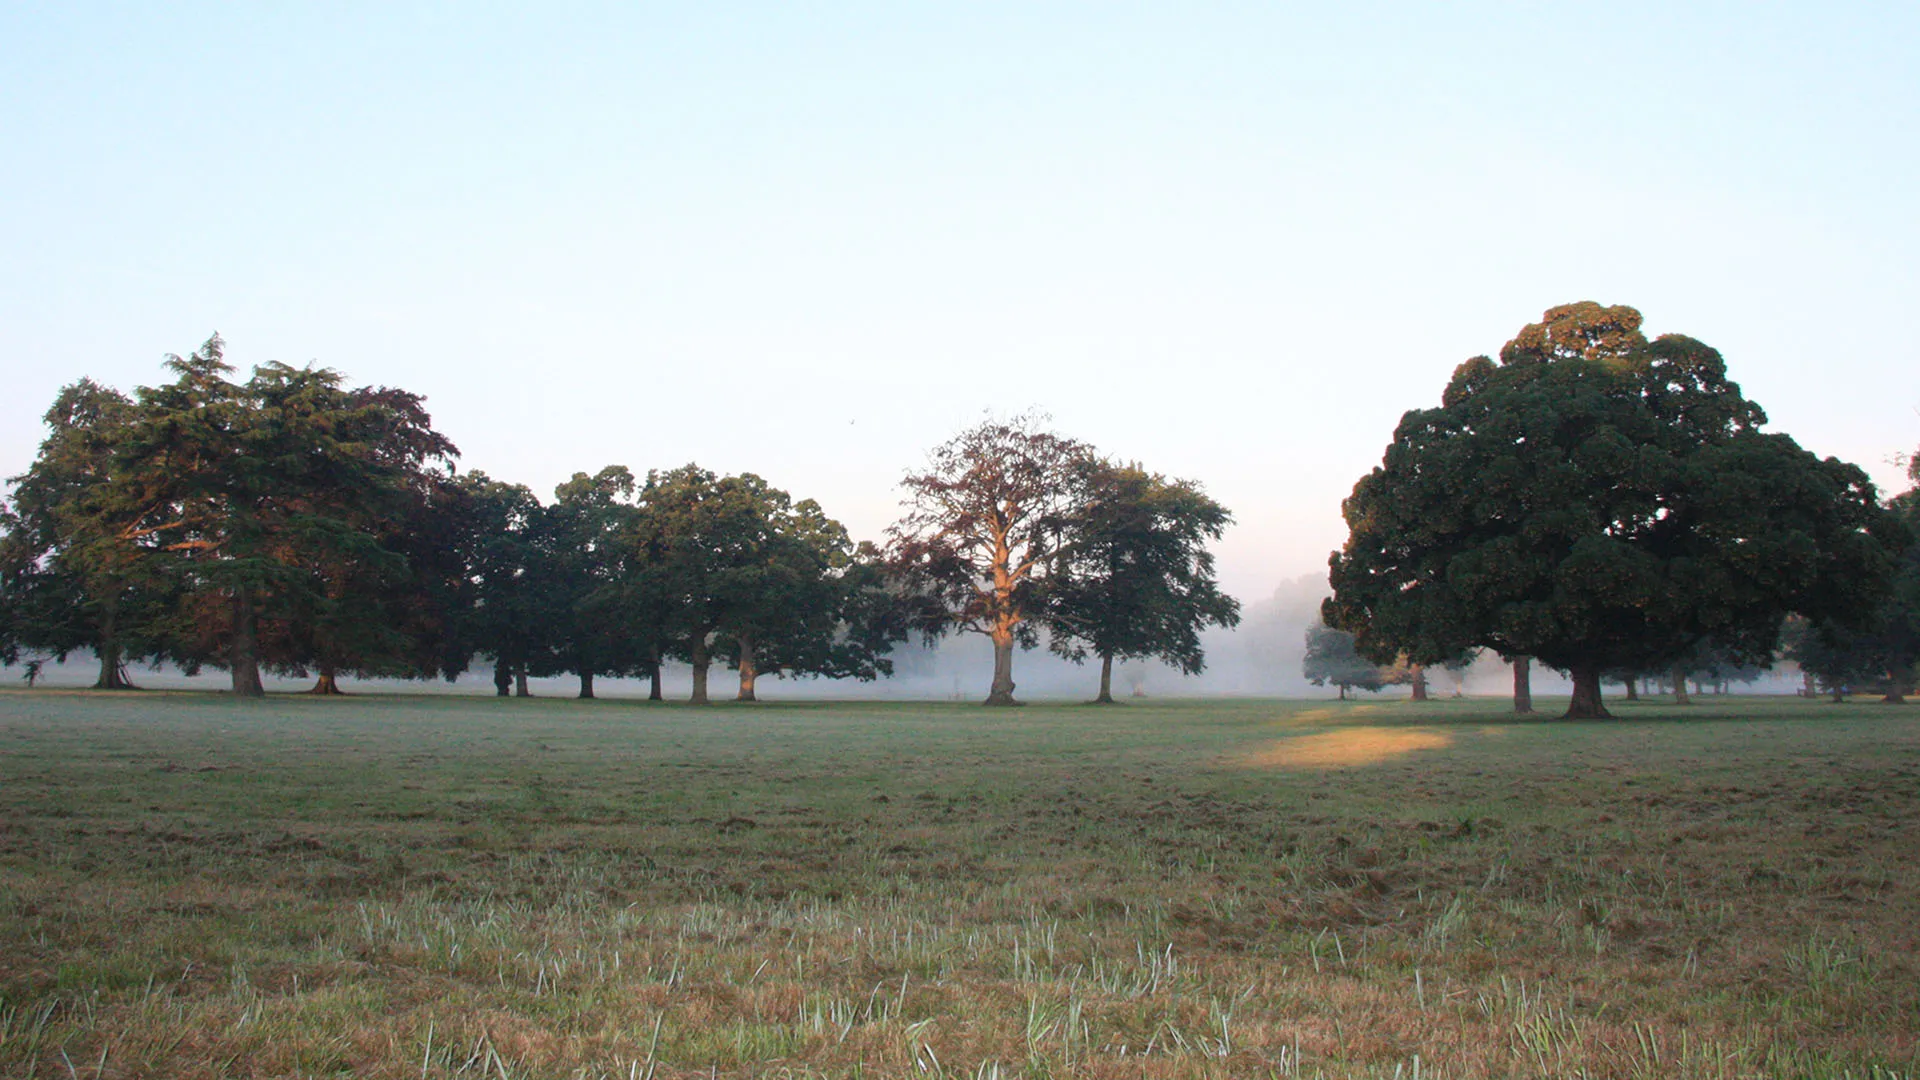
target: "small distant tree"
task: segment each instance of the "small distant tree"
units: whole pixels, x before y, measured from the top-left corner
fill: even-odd
[[[1313,685],[1322,686],[1330,683],[1338,687],[1340,700],[1347,700],[1349,688],[1377,692],[1387,684],[1387,677],[1381,666],[1361,656],[1355,647],[1355,635],[1316,623],[1305,632],[1306,649],[1303,659],[1303,674]]]
[[[1172,481],[1134,466],[1090,459],[1082,467],[1082,504],[1067,523],[1068,542],[1060,546],[1045,596],[1052,651],[1077,663],[1090,653],[1102,663],[1096,703],[1111,704],[1114,659],[1157,658],[1189,675],[1205,669],[1199,633],[1209,625],[1232,627],[1240,622],[1239,602],[1219,591],[1206,541],[1219,538],[1232,516],[1191,481]]]
[[[1465,650],[1458,655],[1445,661],[1442,666],[1454,680],[1453,696],[1457,698],[1464,696],[1464,686],[1467,673],[1479,657],[1479,649]]]
[[[984,634],[994,645],[993,677],[986,705],[1015,706],[1012,655],[1016,644],[1031,648],[1037,642],[1036,621],[1045,615],[1042,587],[1066,538],[1067,523],[1082,506],[1081,480],[1089,451],[1083,444],[1040,428],[1041,417],[1027,415],[1004,421],[989,420],[961,433],[932,451],[927,469],[904,478],[906,514],[890,528],[887,555],[890,571],[922,602],[915,623],[929,639],[954,630]]]

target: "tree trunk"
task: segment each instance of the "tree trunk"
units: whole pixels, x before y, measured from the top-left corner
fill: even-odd
[[[94,688],[105,690],[130,690],[136,688],[126,676],[123,656],[119,644],[110,639],[102,643],[98,651],[100,663],[100,672]]]
[[[739,676],[739,687],[736,700],[747,702],[757,701],[755,694],[755,681],[757,676],[753,643],[750,636],[741,636],[739,640],[738,670]]]
[[[578,699],[594,699],[594,674],[591,669],[579,671],[580,689],[578,695]]]
[[[308,693],[319,696],[337,696],[345,694],[339,687],[337,679],[337,671],[330,665],[321,665],[316,683]]]
[[[1012,626],[1010,622],[995,628],[991,634],[994,650],[994,673],[989,695],[984,704],[988,706],[1015,706],[1020,704],[1013,695],[1015,685],[1011,673],[1014,642]]]
[[[1684,668],[1677,666],[1672,669],[1671,674],[1674,690],[1675,704],[1682,706],[1690,705],[1691,701],[1686,684],[1686,673]]]
[[[1518,715],[1530,715],[1534,713],[1530,684],[1531,657],[1526,656],[1518,656],[1511,659],[1513,674],[1513,694],[1514,712]]]
[[[701,705],[709,705],[708,688],[708,673],[710,658],[705,631],[700,631],[693,636],[690,657],[692,668],[692,690],[690,704]]]
[[[264,690],[259,671],[257,652],[257,615],[251,594],[243,588],[235,591],[232,598],[232,610],[233,624],[229,655],[232,691],[237,697],[252,698],[264,697]]]
[[[496,696],[503,697],[509,696],[511,692],[512,676],[510,665],[502,659],[496,658],[493,671],[493,682],[496,689]]]
[[[663,661],[661,648],[657,643],[652,647],[651,656],[650,685],[648,700],[653,701],[663,701],[662,676],[661,666]]]
[[[1886,685],[1886,691],[1882,700],[1884,704],[1904,704],[1908,693],[1912,690],[1909,679],[1903,673],[1889,670]]]
[[[1346,701],[1348,688],[1346,684],[1338,684],[1338,700],[1342,701]]]
[[[1629,676],[1625,681],[1625,692],[1626,700],[1631,702],[1640,700],[1637,687],[1637,678]]]
[[[1598,719],[1611,717],[1602,703],[1600,675],[1597,667],[1590,665],[1577,665],[1572,669],[1573,695],[1564,719]]]
[[[524,665],[518,665],[515,670],[514,676],[515,682],[515,698],[527,698],[532,697],[528,683],[528,677]]]
[[[1115,704],[1114,700],[1111,694],[1111,687],[1113,663],[1113,658],[1110,654],[1101,656],[1102,661],[1098,695],[1094,702],[1098,704]]]
[[[1411,679],[1412,701],[1417,702],[1425,702],[1429,700],[1428,685],[1424,665],[1414,664],[1410,666]]]

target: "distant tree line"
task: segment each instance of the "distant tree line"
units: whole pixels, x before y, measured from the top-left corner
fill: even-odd
[[[586,699],[600,677],[644,677],[660,699],[662,665],[679,660],[692,668],[692,702],[706,703],[715,661],[738,673],[738,698],[753,701],[760,675],[871,679],[891,673],[890,650],[910,636],[979,630],[996,645],[991,704],[1014,704],[1010,650],[1041,640],[1068,658],[1101,660],[1099,700],[1109,701],[1113,660],[1156,656],[1189,672],[1201,670],[1200,629],[1237,621],[1239,605],[1218,591],[1205,541],[1219,537],[1230,516],[1191,482],[1169,480],[1042,429],[1036,417],[984,422],[935,450],[927,469],[907,477],[908,510],[883,547],[858,543],[812,499],[795,499],[752,473],[724,477],[694,465],[638,476],[621,465],[572,476],[544,503],[524,486],[456,469],[457,448],[433,428],[420,396],[387,387],[350,389],[337,371],[269,364],[236,382],[217,335],[190,356],[167,359],[174,381],[126,395],[85,379],[62,390],[46,415],[49,437],[0,510],[0,657],[11,662],[91,649],[100,661],[99,688],[126,688],[135,661],[226,669],[237,696],[262,695],[262,672],[315,678],[313,693],[338,693],[340,677],[456,677],[478,660],[489,664],[498,694],[528,695],[528,678],[574,674]]]
[[[1350,635],[1358,657],[1372,663],[1447,663],[1472,650],[1488,649],[1516,662],[1516,709],[1531,711],[1525,665],[1536,659],[1572,677],[1571,718],[1606,716],[1600,685],[1664,672],[1682,693],[1691,670],[1766,665],[1781,645],[1782,628],[1793,618],[1792,656],[1830,686],[1871,678],[1895,701],[1911,690],[1920,639],[1920,570],[1914,545],[1915,495],[1883,505],[1865,474],[1853,465],[1809,453],[1784,434],[1762,432],[1766,416],[1729,378],[1719,352],[1680,334],[1646,340],[1634,308],[1581,303],[1552,308],[1491,357],[1476,357],[1457,367],[1437,407],[1405,413],[1379,467],[1358,482],[1343,507],[1350,538],[1332,558],[1325,624]]]

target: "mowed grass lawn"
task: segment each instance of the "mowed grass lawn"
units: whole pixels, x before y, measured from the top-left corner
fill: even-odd
[[[42,692],[0,692],[0,1076],[53,1078],[266,1076],[477,1077],[911,1076],[1854,1077],[1920,1075],[1920,707],[1710,698],[1690,709],[1615,703],[1616,722],[1513,722],[1499,701],[1388,703],[1194,701],[990,710],[949,704],[768,704],[695,709],[630,702],[430,697],[277,698],[255,705],[195,694]]]

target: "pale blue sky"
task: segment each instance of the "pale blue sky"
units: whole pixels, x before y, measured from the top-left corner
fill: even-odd
[[[3,2],[0,9],[0,338],[9,389],[0,408],[0,471],[25,468],[56,387],[85,374],[125,388],[162,379],[161,353],[188,351],[218,328],[238,364],[313,361],[423,393],[466,464],[539,489],[609,463],[757,471],[875,539],[896,510],[895,481],[933,445],[987,410],[1050,410],[1059,429],[1162,471],[1200,479],[1241,521],[1221,550],[1226,584],[1248,598],[1316,567],[1344,536],[1337,503],[1379,456],[1401,411],[1433,403],[1456,362],[1497,346],[1551,304],[1586,298],[1641,307],[1652,331],[1685,331],[1716,346],[1779,429],[1896,482],[1888,455],[1920,445],[1920,350],[1915,333],[1920,6],[1884,4],[543,5],[539,13],[479,5],[80,5]]]

